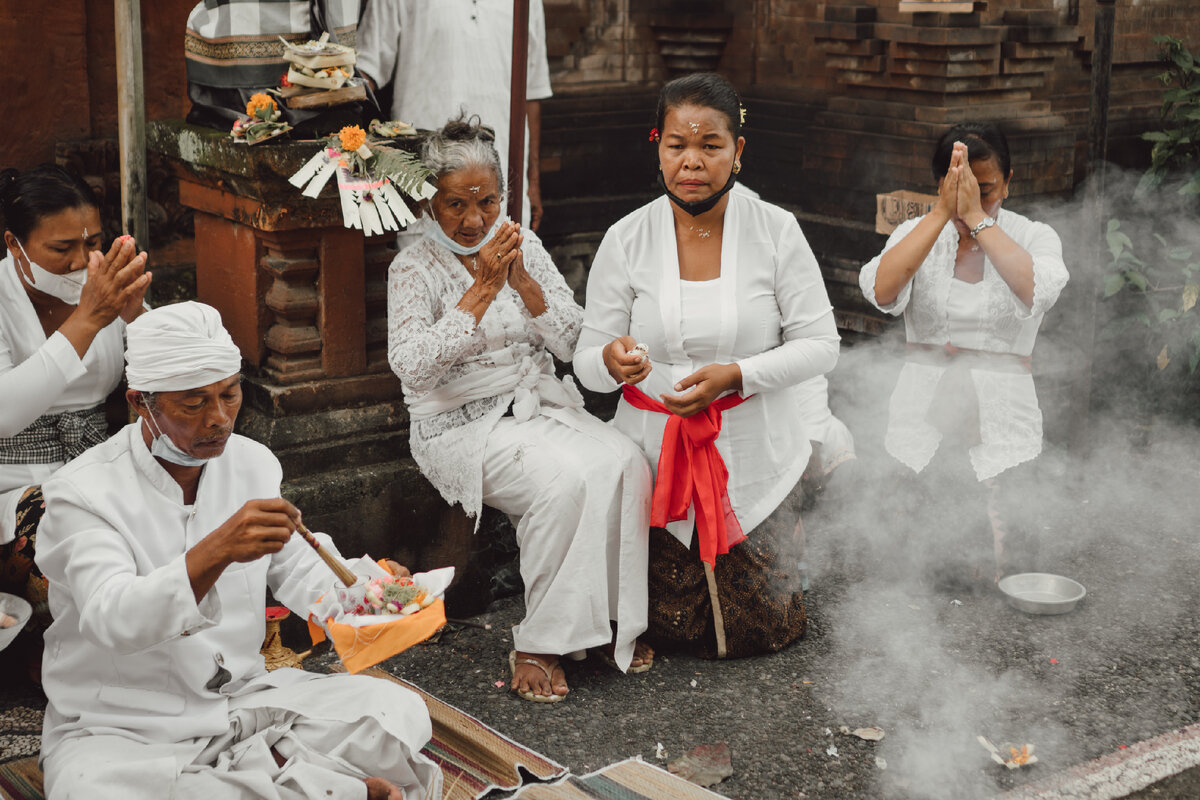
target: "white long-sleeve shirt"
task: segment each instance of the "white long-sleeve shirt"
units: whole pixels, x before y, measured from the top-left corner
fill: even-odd
[[[438,129],[460,114],[478,115],[483,123],[495,129],[495,141],[507,187],[512,182],[508,164],[512,59],[513,8],[511,0],[370,0],[359,27],[357,69],[375,79],[380,86],[393,81],[392,116],[424,129]],[[535,101],[552,95],[546,51],[545,19],[542,0],[531,0],[529,7],[529,36],[526,99]],[[525,161],[523,175],[527,174],[529,135],[526,131]],[[522,223],[528,228],[528,202]]]
[[[91,409],[101,404],[119,383],[123,369],[125,323],[119,318],[98,333],[82,360],[64,335],[56,332],[47,337],[17,273],[13,257],[9,255],[0,261],[0,398],[0,437],[9,437],[21,432],[42,415]],[[32,464],[0,464],[0,544],[12,540],[16,505],[25,488],[45,481],[63,462]]]
[[[997,214],[997,225],[1033,258],[1034,304],[1028,308],[1009,287],[985,255],[982,281],[969,285],[953,277],[959,234],[953,223],[946,223],[925,260],[891,305],[879,304],[874,291],[881,256],[904,238],[918,223],[920,218],[903,222],[891,235],[883,251],[860,270],[860,286],[867,300],[885,313],[904,316],[907,342],[935,346],[952,345],[959,348],[1026,357],[1031,356],[1042,319],[1058,298],[1069,277],[1062,255],[1061,240],[1051,227],[1003,209]],[[1031,372],[1019,368],[1006,370],[979,363],[970,370],[979,406],[980,442],[969,453],[977,478],[982,481],[1040,454],[1042,447],[1042,417]],[[906,361],[890,402],[885,446],[889,453],[918,473],[926,467],[940,444],[941,432],[926,418],[947,365]]]
[[[50,583],[49,602],[54,622],[46,632],[42,681],[49,701],[43,731],[42,757],[68,737],[113,732],[146,743],[174,743],[226,732],[230,696],[315,677],[297,670],[266,671],[260,649],[265,633],[264,608],[266,587],[291,610],[306,615],[308,606],[335,583],[332,573],[303,540],[294,536],[278,554],[227,567],[211,590],[197,603],[187,574],[185,553],[250,500],[278,497],[282,472],[277,460],[264,446],[235,434],[223,453],[205,465],[194,505],[185,505],[181,488],[149,452],[137,421],[69,463],[42,486],[48,507],[39,530],[37,560]]]
[[[665,195],[625,217],[606,232],[589,274],[583,329],[575,352],[574,369],[581,383],[593,391],[612,392],[620,387],[604,367],[602,349],[615,338],[627,335],[648,346],[653,370],[637,387],[652,398],[675,393],[674,384],[709,363],[737,363],[742,371],[744,403],[723,413],[723,428],[715,443],[729,470],[728,497],[742,527],[748,533],[776,508],[798,482],[812,449],[797,413],[796,384],[831,370],[837,361],[839,338],[820,269],[792,213],[737,191],[730,193],[722,230],[720,313],[710,320],[715,337],[687,336],[693,347],[685,347],[684,331],[695,329],[694,309],[683,306],[673,212]],[[641,446],[656,469],[667,415],[634,408],[621,400],[613,424]],[[694,527],[690,519],[669,524],[668,529],[687,547]]]

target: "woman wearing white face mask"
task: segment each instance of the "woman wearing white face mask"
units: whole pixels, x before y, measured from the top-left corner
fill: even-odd
[[[32,563],[37,523],[43,513],[38,486],[64,463],[107,436],[102,404],[122,378],[124,325],[139,315],[151,275],[145,271],[146,254],[138,254],[131,238],[122,237],[104,254],[97,251],[101,244],[101,225],[96,199],[87,184],[58,166],[44,165],[22,173],[9,169],[0,174],[0,200],[6,256],[0,263],[0,445],[0,589],[44,601],[44,588],[39,592],[40,577]],[[40,652],[40,637],[25,636]]]
[[[501,218],[503,183],[490,129],[461,120],[450,123],[426,141],[422,157],[437,179],[438,191],[431,201],[422,241],[401,251],[389,269],[389,363],[402,382],[411,420],[410,441],[414,460],[446,500],[477,516],[485,503],[516,518],[527,616],[514,630],[512,691],[537,702],[559,702],[569,690],[558,656],[601,647],[620,669],[640,672],[650,667],[652,652],[634,641],[645,630],[649,471],[645,458],[627,439],[583,410],[582,398],[572,381],[556,379],[552,355],[571,360],[583,313],[537,236]]]

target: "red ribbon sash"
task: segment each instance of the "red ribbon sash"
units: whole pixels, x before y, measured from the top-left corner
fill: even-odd
[[[717,399],[702,412],[687,418],[672,414],[663,404],[628,383],[622,387],[624,399],[635,408],[669,415],[663,437],[651,506],[651,525],[662,528],[669,522],[687,518],[688,510],[694,503],[696,511],[696,526],[701,560],[715,567],[715,558],[746,538],[730,504],[727,489],[729,471],[715,445],[722,423],[722,412],[741,404],[746,398],[733,394]]]

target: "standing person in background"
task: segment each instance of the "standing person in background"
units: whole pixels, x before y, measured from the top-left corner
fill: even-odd
[[[357,69],[379,88],[391,83],[391,115],[419,128],[435,130],[463,113],[477,117],[494,130],[505,183],[512,184],[508,163],[513,29],[512,0],[370,0],[359,27]],[[536,231],[540,226],[542,211],[538,162],[541,121],[540,101],[551,96],[542,0],[530,0],[527,85],[526,180],[528,202],[523,204],[522,225]]]

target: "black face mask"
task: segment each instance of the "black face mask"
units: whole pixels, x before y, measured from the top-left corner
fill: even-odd
[[[660,170],[657,180],[659,185],[674,204],[693,217],[709,211],[732,189],[736,182],[737,174],[733,171],[724,187],[709,197],[702,200],[692,202],[684,201],[667,188],[663,176]]]

